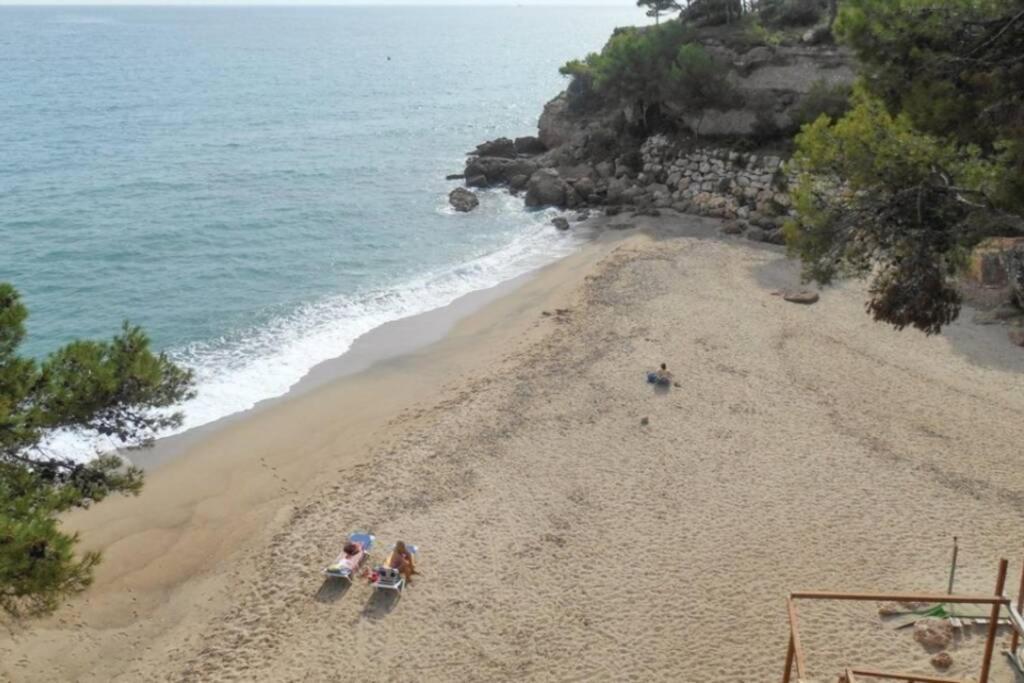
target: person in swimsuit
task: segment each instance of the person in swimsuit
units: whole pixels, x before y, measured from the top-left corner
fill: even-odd
[[[398,540],[391,554],[389,562],[390,567],[399,571],[403,576],[407,583],[411,583],[411,579],[412,575],[417,573],[415,569],[413,555],[407,548],[404,542]]]

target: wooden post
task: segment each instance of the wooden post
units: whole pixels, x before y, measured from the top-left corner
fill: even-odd
[[[1017,610],[1019,614],[1024,614],[1024,563],[1022,563],[1020,584],[1018,593],[1017,606]],[[1015,658],[1019,642],[1019,632],[1014,627],[1011,642],[1011,653]]]
[[[791,598],[787,600],[791,629],[791,642],[793,649],[794,658],[796,663],[797,676],[799,680],[806,679],[805,665],[802,646],[800,640],[798,626],[798,621],[795,601]]]
[[[997,603],[992,606],[981,671],[978,683],[988,683],[992,657],[1001,609],[1001,604]],[[997,580],[994,595],[999,598],[1003,595],[1008,564],[1007,560],[1001,559],[999,565]]]
[[[791,678],[792,664],[794,656],[794,645],[792,633],[792,624],[791,627],[791,633],[789,641],[787,656],[783,680],[783,683],[790,683]]]
[[[954,536],[953,552],[948,585],[948,594],[952,594],[953,592],[955,577],[958,553],[958,546],[957,537]]]

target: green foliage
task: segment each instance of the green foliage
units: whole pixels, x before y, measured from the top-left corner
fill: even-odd
[[[853,95],[854,108],[837,123],[823,115],[797,136],[798,152],[793,161],[802,174],[791,195],[799,217],[785,228],[789,247],[803,259],[806,277],[827,284],[839,275],[873,276],[867,308],[878,320],[887,321],[899,329],[910,326],[935,334],[959,314],[960,298],[951,278],[963,267],[967,250],[979,239],[978,223],[988,218],[985,200],[998,176],[998,164],[982,156],[978,147],[958,145],[915,129],[908,115],[891,115],[882,102],[861,88]]]
[[[725,107],[732,103],[736,93],[726,78],[724,67],[714,60],[702,46],[696,43],[685,43],[679,49],[674,60],[670,66],[663,93],[664,98],[684,110],[693,111]]]
[[[826,9],[826,2],[822,0],[764,0],[759,6],[759,14],[762,20],[766,25],[774,27],[800,27],[809,26],[819,22],[824,16]]]
[[[786,228],[791,247],[804,261],[806,276],[824,282],[845,274],[872,276],[868,309],[878,320],[935,333],[959,314],[960,302],[953,279],[962,269],[967,251],[983,237],[1024,231],[1024,62],[1024,0],[845,0],[834,28],[838,37],[856,50],[863,71],[852,110],[833,124],[831,111],[805,127],[798,139],[797,163],[805,172],[792,194],[800,217]]]
[[[784,43],[785,35],[778,31],[767,28],[756,16],[755,20],[746,22],[746,27],[744,31],[747,44],[747,48],[759,45],[771,46],[775,47]]]
[[[90,505],[115,492],[137,494],[142,485],[142,472],[114,456],[100,456],[85,464],[49,454],[45,439],[57,431],[69,429],[109,437],[131,449],[149,444],[159,430],[180,425],[181,413],[167,413],[167,409],[193,396],[191,373],[174,365],[165,355],[151,353],[147,336],[138,328],[126,324],[120,334],[108,341],[74,341],[40,362],[16,355],[24,336],[27,311],[14,287],[0,282],[0,609],[10,614],[40,613],[52,610],[61,596],[84,588],[99,557],[91,553],[75,560],[74,551],[77,536],[60,533],[57,515],[73,507]]]
[[[647,8],[647,16],[656,18],[656,23],[660,23],[660,16],[672,11],[677,11],[681,8],[675,0],[637,0],[637,6]]]
[[[697,43],[692,41],[692,31],[679,21],[672,21],[658,26],[617,30],[600,54],[591,54],[584,60],[573,60],[559,69],[562,74],[574,78],[569,91],[594,93],[606,101],[634,103],[643,111],[673,109],[679,111],[694,111],[717,106],[726,106],[734,95],[726,78],[727,68],[719,64]]]
[[[798,127],[814,122],[821,116],[824,115],[832,119],[840,119],[849,109],[849,100],[851,93],[851,88],[844,84],[830,85],[824,80],[819,80],[814,82],[808,92],[793,111],[793,122]]]

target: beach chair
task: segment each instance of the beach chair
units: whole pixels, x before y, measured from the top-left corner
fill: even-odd
[[[352,582],[355,574],[365,561],[376,539],[372,534],[357,532],[349,535],[346,541],[358,546],[359,550],[355,555],[348,556],[343,551],[330,566],[325,567],[322,571],[327,577],[345,580]]]
[[[404,588],[406,584],[405,578],[398,570],[391,567],[394,550],[393,547],[384,565],[379,567],[374,570],[377,577],[373,583],[374,589],[387,590],[392,590],[400,593]],[[406,550],[414,556],[417,554],[417,547],[406,543]]]

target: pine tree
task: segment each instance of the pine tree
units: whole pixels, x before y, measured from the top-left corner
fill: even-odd
[[[660,16],[665,13],[673,11],[679,11],[681,6],[674,0],[637,0],[637,7],[647,7],[647,16],[655,18],[656,24],[660,24]]]
[[[192,373],[175,365],[163,354],[151,353],[147,336],[138,328],[125,324],[120,334],[107,341],[73,341],[41,361],[17,355],[25,334],[26,309],[12,285],[0,282],[0,609],[9,615],[38,614],[52,611],[63,596],[83,590],[90,582],[100,555],[92,552],[76,557],[77,535],[60,532],[58,515],[72,508],[89,506],[114,493],[138,494],[143,484],[142,471],[113,455],[103,455],[83,462],[48,451],[46,437],[64,429],[115,439],[129,449],[149,445],[159,431],[182,424],[182,415],[169,409],[194,395]]]

